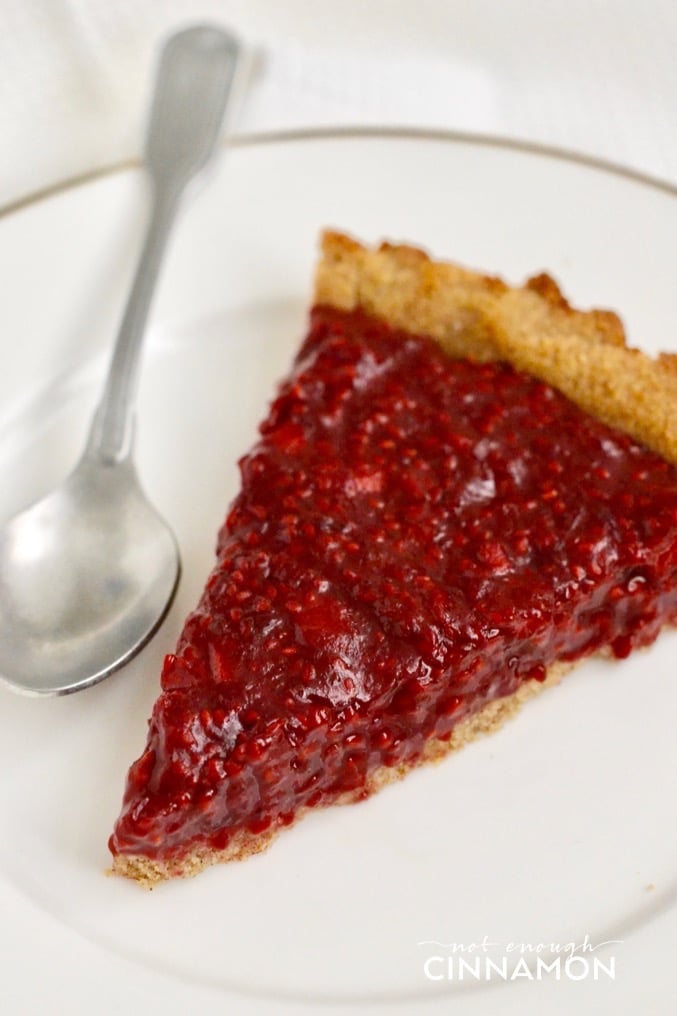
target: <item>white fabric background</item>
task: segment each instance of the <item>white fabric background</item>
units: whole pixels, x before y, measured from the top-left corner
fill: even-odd
[[[256,52],[255,72],[234,128],[240,132],[332,124],[379,124],[448,127],[541,141],[596,155],[677,183],[677,0],[500,0],[0,0],[0,132],[3,154],[0,164],[0,208],[67,178],[139,155],[153,56],[162,37],[176,27],[202,18],[232,26]]]

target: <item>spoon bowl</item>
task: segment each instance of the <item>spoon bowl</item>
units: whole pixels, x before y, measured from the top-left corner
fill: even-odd
[[[109,465],[86,456],[61,486],[15,518],[0,533],[0,681],[28,694],[64,694],[92,685],[123,665],[146,643],[163,620],[172,601],[180,574],[180,558],[174,535],[141,490],[131,459]]]

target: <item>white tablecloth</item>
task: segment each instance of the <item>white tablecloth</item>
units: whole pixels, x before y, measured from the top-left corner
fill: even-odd
[[[234,128],[240,132],[335,124],[387,124],[453,128],[527,139],[596,155],[677,183],[677,0],[486,0],[0,0],[0,130],[3,152],[0,168],[0,208],[68,178],[139,155],[153,58],[162,37],[177,26],[196,20],[216,21],[233,27],[256,52],[255,71]]]

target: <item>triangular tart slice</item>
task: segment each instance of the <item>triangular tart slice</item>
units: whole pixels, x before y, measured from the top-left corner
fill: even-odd
[[[611,312],[572,310],[548,276],[538,276],[521,288],[430,258],[414,248],[386,245],[370,251],[339,233],[325,234],[309,333],[260,430],[260,440],[241,462],[241,487],[219,535],[216,563],[197,608],[188,616],[175,653],[167,657],[144,751],[129,773],[122,811],[110,841],[115,871],[148,885],[259,851],[309,808],[360,800],[423,761],[436,758],[501,723],[520,703],[560,677],[574,662],[599,650],[620,658],[652,641],[677,615],[677,377],[674,357],[651,358],[627,348],[619,319]]]

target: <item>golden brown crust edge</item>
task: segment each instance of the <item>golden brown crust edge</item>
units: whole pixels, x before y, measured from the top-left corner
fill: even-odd
[[[519,288],[455,265],[430,259],[424,252],[411,247],[386,244],[371,250],[339,232],[325,232],[315,282],[314,303],[349,310],[360,308],[400,329],[433,337],[450,356],[487,360],[504,360],[554,386],[589,413],[627,433],[677,465],[677,355],[663,354],[656,360],[627,346],[623,326],[614,312],[597,310],[582,312],[571,308],[552,279],[540,274]]]
[[[549,670],[545,681],[528,680],[512,695],[491,701],[476,713],[461,721],[453,730],[449,742],[432,738],[427,742],[422,756],[414,763],[404,763],[394,767],[379,767],[368,780],[366,790],[369,795],[402,778],[413,768],[422,764],[440,760],[451,752],[464,746],[481,735],[494,732],[520,708],[522,704],[545,688],[557,684],[573,664],[556,663]],[[193,877],[206,867],[214,864],[243,859],[267,849],[281,829],[258,834],[238,832],[224,850],[215,850],[199,846],[178,861],[159,861],[138,855],[117,855],[114,859],[111,873],[125,876],[134,880],[149,890],[164,880],[180,877]],[[361,790],[357,796],[348,793],[334,803],[339,804],[353,803],[362,797]],[[296,822],[306,812],[302,811],[296,816]]]

